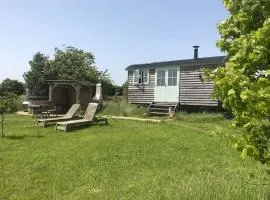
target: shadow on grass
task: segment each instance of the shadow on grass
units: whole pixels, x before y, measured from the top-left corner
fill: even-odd
[[[33,136],[23,135],[18,136],[12,135],[7,135],[9,136],[4,136],[1,138],[5,138],[13,140],[20,140],[26,138],[41,138],[45,136],[40,135]]]

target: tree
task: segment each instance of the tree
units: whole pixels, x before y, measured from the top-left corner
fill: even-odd
[[[48,88],[46,82],[47,78],[52,79],[57,76],[57,72],[52,70],[50,66],[50,64],[49,57],[39,52],[34,55],[32,60],[28,61],[31,68],[30,71],[26,72],[23,76],[25,80],[27,88],[29,89],[30,93],[30,95],[39,96],[47,96],[48,94]]]
[[[2,94],[0,97],[0,112],[11,112],[9,113],[17,111],[20,106],[22,102],[21,103],[18,99],[18,95],[15,94],[10,92],[5,92],[3,96]]]
[[[112,86],[112,82],[106,70],[104,72],[98,69],[95,64],[95,59],[93,54],[77,48],[68,46],[70,47],[62,48],[64,49],[55,48],[54,58],[52,59],[39,52],[34,55],[33,59],[29,63],[31,67],[30,71],[25,73],[24,77],[26,84],[30,91],[30,95],[44,96],[48,96],[48,86],[46,82],[48,80],[71,80],[88,81],[92,83],[96,83],[100,81],[102,83],[103,91],[110,92]]]
[[[0,112],[13,112],[17,111],[20,107],[22,102],[20,100],[19,95],[25,94],[24,93],[25,91],[24,84],[16,80],[11,80],[13,79],[6,78],[0,85]]]
[[[55,48],[55,51],[54,58],[51,62],[50,66],[53,71],[57,72],[57,79],[72,80],[89,81],[93,83],[97,82],[97,76],[98,70],[95,65],[95,59],[93,54],[89,52],[72,47],[68,47],[63,49]]]
[[[218,30],[221,36],[220,40],[217,42],[217,46],[228,55],[225,67],[218,67],[212,75],[208,74],[214,81],[214,97],[222,102],[223,107],[231,111],[234,117],[234,125],[242,126],[245,130],[240,138],[235,138],[236,146],[241,153],[241,157],[250,156],[258,160],[262,163],[270,163],[270,69],[270,0],[224,0],[224,4],[230,14],[226,20],[218,25]]]
[[[0,94],[3,95],[7,93],[12,93],[17,95],[21,95],[25,93],[24,83],[23,85],[23,83],[18,81],[19,80],[14,80],[7,78],[5,80],[4,79],[0,85]]]

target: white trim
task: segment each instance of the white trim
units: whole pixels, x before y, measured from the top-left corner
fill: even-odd
[[[180,67],[178,66],[172,66],[168,67],[160,67],[156,68],[155,73],[155,80],[154,99],[155,101],[168,102],[179,102],[180,90],[179,86],[180,82]],[[177,81],[176,85],[169,86],[168,83],[168,71],[171,69],[177,69],[177,74],[176,81]],[[157,74],[158,70],[165,70],[165,86],[157,86]]]
[[[137,69],[133,70],[133,85],[136,85],[149,84],[150,80],[149,82],[150,75],[149,74],[149,69]],[[139,71],[140,70],[145,73],[147,73],[147,82],[145,82],[139,83],[139,80],[141,78],[144,78],[139,76],[141,75],[139,73],[138,80],[138,81],[135,81],[135,73],[138,73]]]
[[[168,73],[169,69],[177,69],[177,80],[176,78],[177,82],[176,85],[175,85],[171,87],[178,86],[179,86],[180,82],[180,67],[178,66],[172,66],[168,67],[161,67],[155,68],[155,86],[157,86],[157,70],[165,70],[165,85],[166,87],[170,87],[172,86],[168,86]]]
[[[167,68],[167,77],[166,75],[167,86],[169,87],[173,86],[172,87],[180,85],[179,84],[179,74],[178,74],[180,70],[179,69],[178,67],[173,67],[175,68]],[[176,85],[173,85],[169,86],[169,78],[176,78]],[[176,68],[176,77],[169,77],[169,70],[175,70]]]
[[[135,73],[139,72],[138,71],[138,69],[134,70],[133,71],[133,85],[138,84],[138,82],[135,82]]]
[[[157,68],[155,71],[155,86],[159,87],[162,87],[167,86],[166,77],[166,69],[164,68]],[[162,71],[160,70],[164,71],[165,75],[164,73],[165,76],[164,77],[165,81],[164,79],[165,82],[164,85],[157,86],[159,85],[157,83],[158,79],[157,75],[159,70]]]

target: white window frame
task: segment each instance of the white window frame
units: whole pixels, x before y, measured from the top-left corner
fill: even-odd
[[[167,66],[164,67],[156,68],[155,77],[155,86],[157,87],[175,87],[179,85],[179,81],[180,71],[179,67],[173,67],[175,66],[165,67]],[[158,85],[158,70],[165,70],[165,84],[164,86],[162,85]],[[174,76],[175,77],[170,77],[169,74],[169,70],[175,70],[175,69],[177,70],[176,77]],[[176,78],[176,85],[169,85],[169,78]]]
[[[160,69],[156,69],[156,86],[161,87],[163,87],[167,85],[166,78],[166,69],[162,69],[164,68]],[[164,77],[161,79],[164,79],[164,85],[158,85],[158,81],[160,78],[158,76],[158,71],[164,71]]]
[[[135,69],[137,70],[133,70],[133,83],[134,85],[149,84],[149,69]],[[145,82],[141,81],[143,82],[140,83],[139,79],[140,81],[140,77],[142,81],[144,76],[143,77],[140,73],[141,71],[144,75],[146,72],[147,76],[147,81]],[[137,82],[135,79],[135,75],[138,74],[138,78]]]
[[[168,87],[173,86],[177,86],[178,84],[178,69],[176,68],[168,68],[167,71],[167,85]],[[172,76],[169,76],[169,70],[176,70],[176,77]],[[174,79],[175,77],[176,81],[176,84],[174,85],[169,85],[169,79]]]

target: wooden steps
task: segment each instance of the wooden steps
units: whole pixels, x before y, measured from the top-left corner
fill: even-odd
[[[169,115],[173,113],[177,110],[179,103],[177,102],[153,102],[148,106],[147,110],[148,114],[153,115]]]

